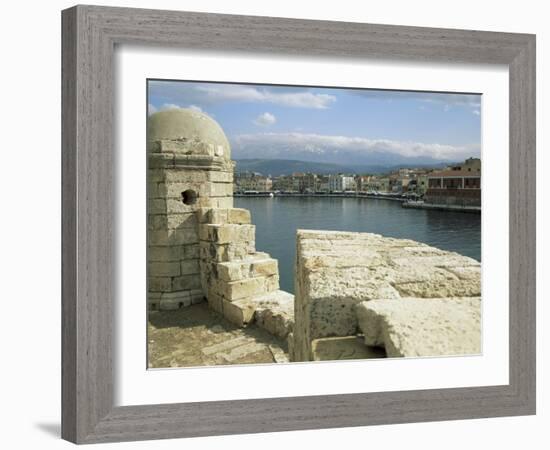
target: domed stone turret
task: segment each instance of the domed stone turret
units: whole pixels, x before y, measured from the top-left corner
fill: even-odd
[[[148,151],[158,151],[158,142],[163,141],[173,141],[170,147],[173,152],[194,155],[206,155],[230,159],[230,145],[222,129],[218,123],[206,114],[195,110],[174,108],[169,110],[157,112],[148,117],[147,142]]]
[[[147,142],[148,176],[147,180],[148,244],[148,301],[151,306],[163,309],[175,309],[204,298],[201,282],[199,251],[198,212],[203,208],[229,209],[233,207],[233,175],[234,163],[230,158],[230,145],[221,127],[206,114],[188,109],[173,109],[155,113],[148,117]]]

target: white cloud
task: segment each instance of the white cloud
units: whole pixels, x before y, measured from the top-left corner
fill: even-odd
[[[480,116],[480,110],[474,110],[471,112],[475,115]]]
[[[282,87],[261,87],[249,85],[220,84],[204,83],[205,84],[160,81],[150,81],[149,86],[149,93],[152,97],[172,102],[179,102],[183,104],[194,103],[202,105],[213,104],[231,101],[236,101],[254,103],[266,103],[289,107],[319,109],[326,109],[338,99],[333,95],[317,93],[305,88],[294,88],[290,89]]]
[[[174,109],[182,109],[182,107],[176,104],[170,103],[164,103],[159,109],[159,111],[162,111]]]
[[[268,112],[264,112],[266,113],[261,114],[253,121],[255,125],[262,126],[268,126],[272,125],[276,123],[276,117],[272,114]]]
[[[154,114],[156,111],[157,113],[157,109],[153,104],[149,103],[148,106],[148,115]]]
[[[204,94],[207,100],[212,102],[223,101],[236,101],[266,103],[270,103],[284,106],[302,108],[324,109],[328,108],[330,104],[336,101],[336,97],[332,95],[314,93],[306,90],[295,92],[279,92],[267,89],[260,89],[249,86],[226,85],[206,86],[196,86],[196,89]]]
[[[306,154],[313,156],[322,157],[326,160],[351,157],[359,159],[371,155],[391,155],[408,158],[427,158],[444,161],[457,160],[479,154],[479,146],[455,146],[446,144],[391,140],[387,139],[371,139],[363,137],[356,137],[293,132],[295,133],[273,133],[241,134],[232,139],[233,149],[240,158],[251,157],[261,151],[268,157],[286,158],[290,159],[298,154],[302,157]]]
[[[208,115],[209,114],[199,106],[192,104],[185,106],[181,106],[177,104],[173,103],[164,103],[158,108],[151,104],[148,105],[148,111],[149,115],[159,111],[164,111],[174,109],[189,109],[194,111],[201,112]]]

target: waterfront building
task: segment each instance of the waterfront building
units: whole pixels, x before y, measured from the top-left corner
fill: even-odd
[[[289,192],[294,192],[294,182],[292,176],[285,175],[281,175],[273,179],[272,188],[274,191]]]
[[[272,187],[272,181],[270,177],[267,177],[255,172],[241,172],[235,174],[234,181],[234,192],[240,192],[251,191],[266,192],[271,191]]]
[[[475,158],[469,158],[464,164],[452,167],[442,171],[434,171],[428,175],[428,188],[424,197],[425,202],[431,204],[441,204],[461,206],[481,206],[481,164],[479,159]]]

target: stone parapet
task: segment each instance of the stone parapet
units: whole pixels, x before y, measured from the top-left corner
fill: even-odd
[[[291,360],[304,361],[313,360],[312,342],[321,338],[354,336],[364,331],[359,328],[356,307],[361,302],[377,299],[391,301],[409,297],[424,298],[479,297],[481,293],[481,269],[478,261],[452,252],[448,252],[411,240],[386,238],[376,234],[326,231],[315,231],[297,230],[297,257],[295,281],[296,288],[294,342]]]

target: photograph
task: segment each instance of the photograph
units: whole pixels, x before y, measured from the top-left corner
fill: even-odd
[[[482,354],[481,255],[481,211],[482,95],[478,93],[413,91],[319,86],[298,86],[155,79],[147,79],[147,369],[226,365],[265,364],[391,358],[446,357]]]

